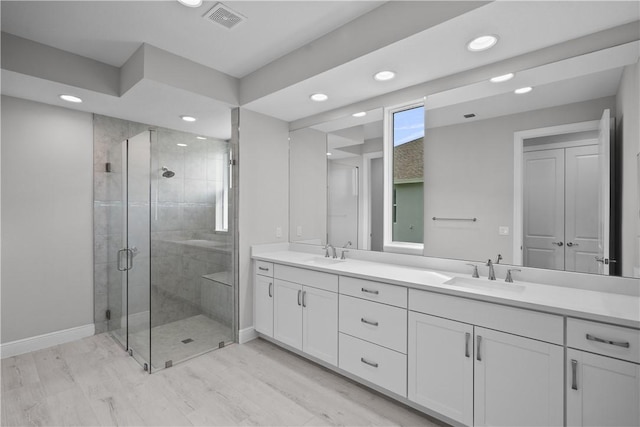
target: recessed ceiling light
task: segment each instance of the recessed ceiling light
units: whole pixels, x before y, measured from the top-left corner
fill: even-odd
[[[509,73],[507,74],[506,74],[494,77],[490,79],[491,82],[496,83],[504,82],[509,80],[513,78],[514,77],[514,73]]]
[[[187,147],[187,144],[179,143],[177,143],[177,146],[183,147]]]
[[[532,91],[534,89],[531,87],[521,87],[523,88],[519,88],[514,91],[515,94],[525,94]]]
[[[64,100],[64,101],[76,103],[81,103],[82,101],[82,99],[78,97],[71,95],[61,94],[63,95],[59,95],[60,99]]]
[[[365,112],[360,112],[352,114],[353,117],[357,117],[357,118],[366,116],[367,113]]]
[[[327,152],[326,154],[327,156],[331,156],[333,154],[331,152]]]
[[[477,51],[483,51],[488,49],[494,46],[498,42],[498,37],[494,35],[484,35],[476,38],[470,41],[467,45],[467,49],[474,52]]]
[[[387,81],[392,79],[396,76],[395,72],[386,70],[387,71],[381,71],[377,73],[374,75],[374,79],[378,81]]]
[[[183,115],[181,115],[180,118],[185,121],[190,122],[195,122],[196,120],[196,118],[191,116]]]
[[[208,139],[206,137],[198,136],[197,135],[196,139],[200,140],[204,140]]]
[[[317,102],[322,102],[327,100],[328,98],[329,97],[325,94],[321,93],[315,93],[310,96],[310,99]]]
[[[179,2],[185,6],[190,7],[198,7],[202,5],[203,1],[201,0],[178,0]]]

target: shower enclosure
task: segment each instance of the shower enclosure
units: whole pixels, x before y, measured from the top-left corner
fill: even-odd
[[[119,194],[120,209],[113,209],[109,220],[116,223],[122,232],[109,249],[115,259],[117,279],[110,284],[108,330],[147,371],[152,372],[233,342],[236,335],[236,287],[234,283],[234,237],[231,211],[233,200],[229,142],[164,129],[146,131],[111,147],[108,157],[114,172],[120,172],[120,187],[113,190]]]

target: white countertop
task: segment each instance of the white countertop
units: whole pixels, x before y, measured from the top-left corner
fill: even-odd
[[[348,259],[343,261],[328,259],[310,253],[290,251],[274,251],[254,254],[253,259],[299,267],[324,272],[400,285],[415,289],[435,292],[541,311],[585,319],[610,323],[640,329],[640,297],[633,296],[518,281],[513,284],[506,283],[502,280],[488,281],[486,277],[476,279],[456,273],[353,259]],[[445,283],[457,277],[464,278],[465,285],[461,286]]]

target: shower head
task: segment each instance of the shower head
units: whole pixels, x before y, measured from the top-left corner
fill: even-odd
[[[162,167],[162,172],[163,170],[162,176],[166,178],[170,178],[174,177],[175,173],[167,168],[168,167]]]

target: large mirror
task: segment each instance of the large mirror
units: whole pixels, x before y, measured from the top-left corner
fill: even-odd
[[[358,249],[383,250],[382,232],[385,219],[390,221],[393,234],[422,228],[423,255],[482,262],[500,255],[502,264],[640,278],[640,221],[638,200],[640,191],[640,129],[639,92],[640,88],[639,43],[633,42],[520,71],[510,79],[499,82],[483,81],[426,96],[424,103],[423,163],[422,200],[410,195],[401,204],[398,174],[393,171],[399,157],[393,133],[383,138],[384,114],[389,128],[393,128],[395,110],[380,108],[360,117],[348,117],[291,132],[291,240],[342,246],[349,241]],[[387,164],[388,201],[382,202],[384,160]],[[402,220],[414,210],[421,209],[422,224]],[[397,154],[394,160],[381,158],[384,144],[390,144],[387,152]]]

